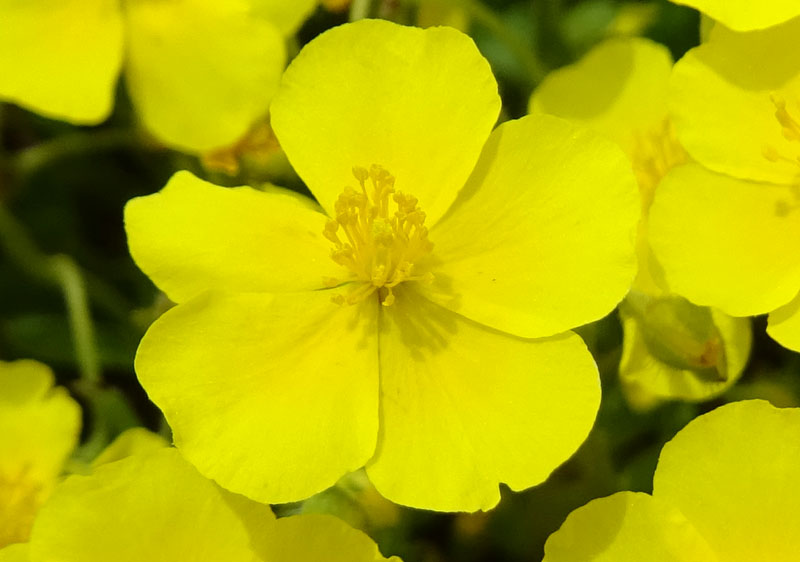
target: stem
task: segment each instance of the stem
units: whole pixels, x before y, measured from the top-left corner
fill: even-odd
[[[532,84],[538,84],[547,73],[547,69],[534,52],[532,48],[525,43],[514,30],[508,28],[504,21],[478,0],[462,0],[456,5],[463,5],[468,11],[473,19],[485,27],[504,43],[524,67]]]
[[[12,156],[10,160],[16,172],[22,177],[27,177],[40,168],[45,167],[60,159],[76,155],[113,149],[142,146],[143,140],[137,133],[129,129],[108,129],[104,130],[82,130],[56,137],[25,149]]]
[[[0,245],[12,261],[27,274],[43,283],[59,287],[64,296],[73,337],[73,344],[82,379],[87,386],[94,387],[101,383],[101,369],[85,285],[80,269],[70,257],[61,254],[52,256],[45,255],[37,248],[22,227],[3,205],[0,205]]]

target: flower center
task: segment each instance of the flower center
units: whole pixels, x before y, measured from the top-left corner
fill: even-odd
[[[360,191],[347,186],[334,204],[335,217],[327,222],[323,232],[324,236],[335,245],[330,254],[333,261],[349,270],[349,276],[343,280],[326,278],[326,285],[333,287],[348,281],[359,282],[357,287],[346,295],[337,294],[333,299],[338,304],[356,304],[377,291],[382,305],[389,306],[396,300],[392,289],[404,281],[433,281],[431,272],[418,272],[419,260],[432,251],[433,245],[428,239],[428,230],[424,225],[426,214],[417,206],[418,198],[395,190],[395,178],[379,165],[372,165],[370,169],[354,167],[353,174],[360,186]]]
[[[23,470],[16,478],[7,478],[0,474],[0,548],[14,543],[27,541],[34,518],[41,502],[41,486],[31,480],[27,474],[28,470]]]
[[[800,123],[796,117],[794,117],[790,111],[791,107],[787,103],[785,99],[775,94],[771,94],[770,98],[775,108],[774,115],[781,129],[782,136],[787,140],[791,142],[797,143],[797,154],[793,156],[789,155],[783,154],[773,146],[769,145],[765,146],[762,153],[765,158],[772,162],[786,161],[800,166]],[[800,113],[800,99],[794,105],[796,110]]]
[[[632,153],[633,170],[637,178],[642,196],[643,209],[648,209],[652,201],[655,189],[660,181],[672,167],[688,162],[688,155],[678,141],[672,122],[668,119],[664,119],[658,126],[644,133],[639,133],[635,136]]]

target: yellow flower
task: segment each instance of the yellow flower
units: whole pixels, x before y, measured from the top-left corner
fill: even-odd
[[[653,494],[622,492],[589,503],[570,514],[562,526],[546,543],[544,562],[718,562],[795,561],[800,548],[800,481],[797,477],[797,468],[800,464],[800,408],[778,409],[764,401],[752,400],[728,404],[693,420],[663,448],[654,477]]]
[[[292,32],[315,3],[311,0],[147,0],[0,0],[0,15],[4,30],[0,37],[0,97],[41,114],[79,124],[98,124],[108,117],[113,106],[116,80],[122,68],[130,96],[145,127],[163,143],[191,152],[200,152],[235,143],[259,117],[263,117],[276,90],[286,57],[283,36]]]
[[[782,345],[800,351],[800,253],[796,252],[800,233],[800,58],[790,54],[800,51],[800,17],[785,24],[760,32],[736,33],[716,25],[706,43],[691,51],[676,64],[671,86],[671,102],[678,136],[688,151],[702,166],[695,164],[676,169],[663,180],[651,212],[651,243],[671,287],[697,304],[715,306],[736,317],[770,313],[768,333]]]
[[[42,503],[47,499],[69,455],[77,444],[81,421],[80,406],[60,387],[53,388],[54,376],[47,366],[29,359],[12,362],[0,362],[0,547],[27,540],[33,520]]]
[[[366,465],[367,474],[380,493],[397,503],[439,510],[486,510],[499,502],[499,481],[519,490],[541,482],[580,445],[594,422],[600,392],[596,366],[580,338],[567,330],[606,315],[625,293],[634,274],[633,238],[638,212],[636,188],[623,154],[611,142],[550,116],[528,117],[501,125],[490,135],[501,105],[490,67],[467,36],[450,28],[415,29],[369,19],[328,31],[309,44],[289,67],[271,109],[273,127],[290,160],[319,202],[321,209],[287,192],[220,188],[179,172],[160,193],[130,201],[125,211],[130,250],[137,263],[178,305],[156,321],[142,340],[135,362],[140,381],[173,427],[177,446],[201,472],[231,490],[268,503],[303,499],[332,485],[344,474]]]
[[[0,560],[82,562],[199,561],[215,560],[230,562],[314,562],[320,560],[335,562],[385,562],[374,543],[367,536],[332,517],[316,515],[299,516],[276,520],[269,507],[228,492],[203,477],[172,448],[164,448],[100,466],[89,476],[72,475],[58,486],[37,517],[29,543],[6,553],[0,550]]]
[[[800,4],[795,0],[765,0],[756,2],[752,0],[671,0],[676,3],[689,6],[699,10],[705,14],[732,29],[739,31],[749,31],[762,29],[782,23],[800,15]]]
[[[639,271],[630,295],[619,308],[624,334],[620,373],[626,397],[636,408],[648,408],[665,399],[706,400],[723,392],[736,382],[744,369],[750,351],[751,333],[749,320],[730,317],[718,310],[696,307],[671,293],[651,252],[648,237],[650,207],[661,180],[669,170],[688,161],[688,157],[676,137],[667,104],[669,80],[673,64],[668,50],[659,44],[640,38],[608,40],[598,45],[577,63],[551,73],[531,97],[531,111],[550,113],[588,125],[620,145],[629,157],[640,188],[642,208],[637,245]]]

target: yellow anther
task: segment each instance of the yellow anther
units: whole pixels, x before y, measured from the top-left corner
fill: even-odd
[[[648,208],[652,200],[655,188],[667,172],[672,168],[688,161],[688,155],[678,141],[673,125],[669,119],[665,119],[654,129],[636,135],[633,140],[631,150],[634,171],[641,189],[643,207]]]
[[[335,302],[352,304],[362,301],[377,290],[383,295],[382,304],[389,306],[396,300],[392,289],[402,282],[427,280],[432,274],[411,275],[421,258],[432,251],[433,245],[428,239],[428,229],[424,226],[426,215],[418,206],[418,200],[414,196],[395,191],[395,178],[386,169],[373,164],[368,170],[362,167],[353,167],[353,174],[360,187],[360,191],[347,186],[337,199],[334,206],[335,218],[328,221],[323,230],[323,235],[335,245],[330,256],[336,263],[350,269],[350,278],[362,283],[348,295],[335,297]]]

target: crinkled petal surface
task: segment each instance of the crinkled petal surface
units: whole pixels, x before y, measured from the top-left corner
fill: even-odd
[[[672,170],[662,181],[651,209],[649,230],[651,247],[663,269],[670,288],[697,304],[717,307],[734,316],[752,315],[768,312],[790,301],[800,289],[800,255],[795,248],[800,236],[800,210],[792,207],[797,204],[797,192],[789,187],[767,184],[759,184],[712,173],[698,165],[690,164]]]
[[[767,331],[770,336],[784,346],[795,351],[800,351],[800,294],[793,301],[770,314],[769,317]]]
[[[500,500],[498,485],[501,481],[516,491],[540,483],[578,448],[592,427],[600,400],[600,387],[595,363],[580,338],[572,333],[545,340],[524,340],[480,326],[401,287],[394,305],[382,310],[380,342],[381,388],[381,431],[376,455],[367,467],[368,476],[382,495],[397,503],[421,508],[446,511],[489,510]]]
[[[126,3],[127,54],[126,77],[132,99],[146,127],[164,143],[189,152],[198,152],[231,144],[245,134],[257,119],[267,115],[269,103],[278,86],[286,55],[282,35],[274,25],[251,13],[250,2],[243,0],[180,0],[167,2],[138,1]]]
[[[315,0],[294,0],[290,1],[282,0],[248,0],[255,14],[265,19],[274,25],[285,35],[289,35],[295,32],[302,23],[313,11],[317,3]]]
[[[451,28],[418,29],[378,20],[365,20],[328,30],[306,46],[288,68],[271,108],[272,126],[290,161],[325,209],[332,213],[334,201],[346,185],[355,185],[351,171],[354,166],[369,168],[373,163],[381,166],[396,177],[396,189],[416,195],[431,224],[443,214],[467,179],[497,118],[501,106],[496,83],[489,66],[469,37]]]
[[[11,101],[45,116],[81,124],[95,124],[104,120],[110,113],[113,105],[115,85],[123,58],[123,27],[118,0],[0,0],[1,27],[0,40],[0,98]]]
[[[793,561],[800,550],[800,482],[797,475],[800,464],[800,408],[778,409],[764,401],[752,400],[725,405],[692,421],[663,448],[654,477],[654,496],[670,503],[679,509],[714,549],[722,562],[749,562],[755,560]]]
[[[545,546],[544,562],[715,562],[717,558],[703,539],[679,511],[647,494],[630,492],[621,492],[611,496],[594,500],[570,514],[560,529],[549,537]]]
[[[723,342],[727,371],[725,380],[710,380],[691,370],[678,368],[660,360],[650,353],[636,318],[630,315],[620,314],[624,333],[622,356],[619,369],[620,378],[627,398],[636,407],[647,408],[662,400],[704,401],[723,393],[738,381],[748,361],[752,340],[752,332],[749,319],[731,317],[715,309],[711,309],[711,315]]]
[[[223,560],[233,562],[252,562],[260,559],[251,548],[251,532],[268,532],[274,524],[274,518],[268,506],[255,503],[221,489],[211,481],[203,477],[172,448],[149,455],[135,456],[100,467],[90,476],[72,476],[60,485],[37,519],[30,542],[31,562],[105,562],[112,560],[119,562],[173,562],[177,560]]]
[[[334,484],[339,477],[364,465],[374,452],[378,428],[378,399],[377,300],[348,308],[331,304],[328,290],[294,294],[208,293],[168,311],[149,328],[140,345],[135,364],[139,379],[153,401],[161,408],[174,431],[175,443],[184,455],[206,476],[228,489],[260,501],[274,503],[301,500]]]
[[[773,29],[745,34],[733,32],[720,25],[715,26],[708,41],[692,50],[677,63],[671,81],[670,103],[679,138],[689,153],[702,164],[716,171],[747,179],[785,184],[800,183],[800,143],[784,138],[781,125],[776,116],[776,101],[785,102],[795,120],[800,120],[800,57],[793,56],[800,48],[800,17]],[[772,162],[765,157],[765,151],[773,151],[781,157]],[[763,9],[761,3],[753,3],[754,9]]]
[[[377,546],[366,534],[349,526],[336,517],[325,515],[309,514],[281,518],[277,520],[274,532],[265,536],[262,558],[270,562],[382,562],[388,560],[380,554]],[[402,562],[396,557],[390,557],[390,562]]]
[[[599,44],[577,63],[551,72],[538,87],[531,99],[531,109],[583,123],[617,142],[630,154],[636,141],[636,136],[660,125],[667,115],[667,96],[669,79],[672,68],[672,57],[664,46],[643,38],[614,38]]]
[[[480,323],[524,337],[546,337],[603,317],[624,297],[636,272],[634,242],[639,214],[638,190],[627,159],[617,146],[593,132],[548,115],[533,115],[502,124],[493,132],[470,179],[447,215],[430,232],[435,260],[430,269],[436,277],[432,286],[422,288],[428,298]]]
[[[323,276],[337,276],[341,270],[329,257],[331,244],[322,237],[326,216],[308,207],[287,192],[263,193],[249,187],[225,188],[202,181],[188,172],[178,172],[160,193],[130,200],[125,209],[125,223],[131,254],[139,267],[175,302],[183,302],[209,289],[237,291],[262,291],[281,292],[323,287]]]
[[[750,0],[672,0],[673,2],[695,8],[727,26],[738,31],[747,31],[761,29],[779,24],[800,15],[800,4],[794,0],[765,0],[761,2],[754,2]]]

